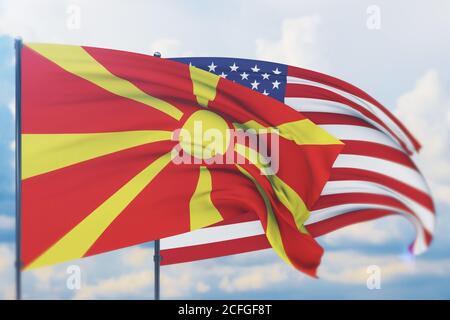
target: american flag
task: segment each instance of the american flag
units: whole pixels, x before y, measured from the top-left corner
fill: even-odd
[[[345,143],[345,148],[334,163],[330,178],[323,190],[319,199],[311,210],[311,215],[305,225],[312,236],[317,237],[349,225],[395,214],[402,215],[412,222],[416,230],[416,237],[409,250],[415,254],[419,254],[426,250],[432,239],[435,221],[435,211],[429,188],[411,156],[420,150],[420,145],[397,118],[371,96],[351,84],[325,74],[282,64],[256,60],[225,58],[178,58],[174,60],[201,68],[283,102],[301,113]],[[232,221],[224,221],[212,226],[161,240],[162,265],[186,262],[270,248],[262,227],[256,215],[250,213]]]

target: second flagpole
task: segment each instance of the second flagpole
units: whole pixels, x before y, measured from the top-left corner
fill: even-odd
[[[154,241],[154,258],[153,256],[154,262],[154,300],[160,300],[160,264],[161,260],[160,251],[160,241],[159,239]],[[161,53],[159,52],[154,52],[153,56],[160,58],[161,58]]]
[[[160,263],[161,259],[160,252],[160,240],[155,240],[154,243],[154,300],[160,300]]]

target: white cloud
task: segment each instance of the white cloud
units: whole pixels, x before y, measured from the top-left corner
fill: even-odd
[[[62,269],[62,268],[55,267],[50,267],[42,268],[29,271],[29,273],[33,276],[34,284],[34,290],[45,292],[50,292],[55,282],[59,282],[64,283],[66,280],[66,276]]]
[[[14,152],[16,147],[16,145],[15,140],[11,140],[9,144],[10,150]]]
[[[167,298],[172,299],[176,298],[187,297],[193,294],[199,280],[197,275],[191,268],[187,271],[179,272],[168,271],[170,272],[164,272],[161,276],[161,295]]]
[[[15,106],[15,101],[13,98],[8,105],[8,109],[11,113],[13,117],[14,119],[15,117],[15,111],[16,113]]]
[[[260,39],[256,40],[257,48],[257,57],[261,59],[281,62],[307,68],[320,69],[324,69],[326,66],[324,59],[320,53],[318,31],[321,24],[321,19],[319,15],[311,15],[293,19],[287,19],[283,20],[281,28],[281,38],[276,40]]]
[[[165,299],[184,298],[219,290],[228,293],[254,291],[265,289],[282,284],[288,283],[290,279],[302,278],[306,277],[277,259],[272,252],[259,252],[239,257],[244,263],[234,263],[236,259],[230,257],[227,262],[223,263],[212,260],[193,263],[168,266],[161,268],[161,296]],[[136,247],[123,250],[118,254],[107,257],[98,256],[89,258],[92,271],[86,270],[86,262],[81,265],[83,272],[83,282],[80,290],[74,292],[72,298],[77,299],[139,298],[144,297],[152,298],[153,290],[153,264],[146,260],[154,254],[147,248]],[[35,277],[33,291],[46,295],[45,284],[49,282],[48,275],[56,288],[57,281],[61,290],[68,290],[64,287],[66,275],[63,273],[64,267],[57,267],[58,271],[49,267],[49,271],[32,275]],[[103,276],[99,273],[101,269],[100,265],[113,265],[118,271],[108,276]],[[272,260],[264,262],[253,257],[270,255]],[[276,260],[274,264],[273,260],[274,256]]]
[[[391,216],[386,218],[354,224],[325,235],[321,238],[326,244],[333,245],[340,245],[344,244],[350,246],[356,244],[360,245],[365,244],[382,245],[394,241],[402,240],[404,237],[403,231],[405,230],[404,225],[410,222],[399,216]]]
[[[5,230],[9,231],[14,230],[15,226],[15,218],[9,215],[6,215],[0,214],[0,230]]]
[[[172,56],[170,49],[182,50],[177,40],[171,41],[172,37],[166,34],[176,34],[175,30],[179,31],[179,27],[172,21],[188,21],[186,13],[177,6],[170,3],[153,0],[145,1],[138,1],[124,8],[123,1],[117,0],[100,0],[96,1],[80,0],[0,0],[0,35],[7,35],[12,37],[21,36],[25,42],[47,42],[94,46],[119,49],[145,53],[149,54],[149,43],[162,44],[157,50]],[[79,8],[80,20],[80,28],[75,28],[68,27],[73,13],[68,8],[74,5]]]
[[[59,30],[64,28],[64,22],[65,5],[64,1],[56,2],[49,0],[40,1],[39,3],[31,0],[13,0],[4,0],[0,2],[1,9],[0,18],[0,34],[4,35],[8,35],[13,37],[20,36],[26,39],[33,39],[47,32],[49,25],[52,25],[54,29],[53,33],[58,32]],[[61,24],[58,29],[59,21]],[[33,28],[30,26],[34,24]]]
[[[153,264],[153,253],[152,249],[139,247],[137,246],[138,247],[133,247],[128,249],[126,253],[122,255],[121,259],[124,264],[127,265],[137,268],[142,268],[147,266],[147,267]]]
[[[436,70],[431,69],[418,79],[413,89],[399,97],[397,103],[396,114],[401,120],[419,140],[423,147],[419,155],[416,159],[427,180],[436,199],[445,203],[450,204],[450,100],[449,87],[444,85],[439,74]]]
[[[209,285],[202,281],[201,281],[197,283],[196,287],[196,291],[200,293],[205,293],[209,291],[210,291],[211,287]]]
[[[223,276],[219,284],[219,288],[227,292],[244,291],[263,289],[287,281],[288,277],[284,267],[281,263],[266,264],[268,265],[235,268],[231,274]]]
[[[6,270],[11,266],[13,265],[13,257],[14,259],[13,248],[10,246],[5,244],[1,244],[0,247],[0,273],[2,273]]]
[[[450,267],[450,259],[432,260],[421,258],[416,260],[411,256],[372,254],[355,251],[329,251],[325,253],[322,265],[319,270],[319,280],[313,280],[280,260],[272,250],[267,250],[238,256],[163,267],[161,271],[161,295],[164,299],[201,297],[206,294],[211,295],[273,292],[295,292],[306,285],[314,287],[324,284],[335,283],[365,287],[368,275],[366,271],[369,265],[376,265],[380,267],[382,275],[382,285],[423,277],[445,278]],[[153,268],[151,264],[141,263],[139,259],[130,264],[126,259],[143,255],[142,251],[125,249],[115,254],[105,254],[69,263],[76,263],[80,267],[82,279],[81,289],[72,291],[66,287],[68,264],[34,270],[24,273],[24,290],[25,298],[62,299],[78,299],[153,298]],[[13,246],[0,246],[0,297],[13,297],[14,255]]]
[[[327,253],[324,258],[323,265],[320,270],[319,275],[323,280],[347,284],[365,284],[368,277],[367,270],[368,266],[375,265],[379,267],[381,271],[382,282],[387,283],[404,279],[405,277],[434,276],[444,277],[450,267],[450,259],[438,260],[428,260],[421,258],[415,260],[414,256],[382,255],[384,254],[371,255],[354,251],[336,251]]]
[[[14,261],[15,259],[14,248],[12,245],[4,244],[0,244],[0,299],[14,299]]]
[[[76,292],[74,299],[99,299],[128,296],[132,295],[134,296],[140,294],[143,296],[147,296],[152,295],[151,286],[153,283],[153,271],[141,271],[110,278],[105,280],[102,280],[95,284],[82,286],[82,289]],[[145,290],[147,294],[144,293]]]

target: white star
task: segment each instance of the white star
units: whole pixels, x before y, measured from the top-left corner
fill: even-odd
[[[267,79],[268,80],[270,75],[267,73],[263,73],[265,74],[262,74],[263,79]]]
[[[248,76],[250,75],[245,72],[241,73],[240,75],[242,79],[240,80],[248,80]]]
[[[259,72],[260,71],[260,67],[259,69],[258,67],[255,63],[255,66],[252,68],[250,69],[254,72]]]
[[[263,92],[264,95],[268,96],[269,95],[269,91],[268,93],[265,89]]]
[[[211,65],[208,66],[209,70],[209,72],[215,72],[215,70],[217,66],[218,65],[214,65],[214,62],[211,62]]]
[[[220,75],[220,77],[225,78],[227,77],[227,73],[226,75],[223,71]]]
[[[239,66],[237,66],[234,62],[232,66],[229,66],[231,70],[232,71],[233,71],[237,72],[237,68],[238,70]]]
[[[282,83],[277,81],[277,80],[271,83],[273,84],[273,89],[279,89],[279,85]]]
[[[273,73],[277,75],[281,74],[283,72],[279,71],[278,66],[274,71],[273,69]]]
[[[257,90],[260,83],[258,83],[255,79],[254,82],[251,83],[252,89],[256,89]]]

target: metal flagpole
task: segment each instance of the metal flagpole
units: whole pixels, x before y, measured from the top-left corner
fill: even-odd
[[[160,300],[160,264],[161,260],[160,249],[160,241],[159,239],[154,241],[154,258],[153,256],[154,262],[154,300]],[[160,58],[162,53],[158,52],[154,52],[153,56]]]
[[[15,41],[15,85],[15,117],[16,121],[15,132],[15,141],[16,145],[15,152],[15,173],[16,209],[16,258],[15,265],[16,295],[16,299],[21,300],[21,225],[21,60],[22,40],[18,37]]]
[[[154,300],[160,300],[160,263],[161,259],[160,252],[160,240],[155,240],[154,243]]]

